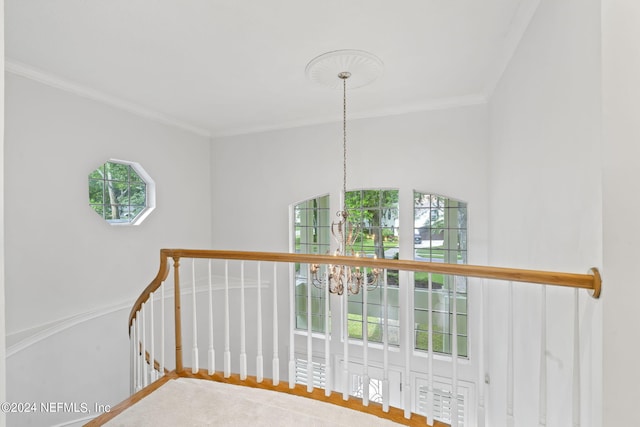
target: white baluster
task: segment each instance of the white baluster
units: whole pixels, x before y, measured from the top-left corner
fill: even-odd
[[[224,377],[229,378],[231,374],[230,359],[231,356],[230,351],[230,334],[229,330],[230,326],[229,313],[229,279],[228,264],[228,260],[225,260],[225,316],[224,325],[225,329],[224,334],[225,334],[224,361]]]
[[[149,297],[150,305],[149,309],[150,311],[149,316],[150,314],[150,372],[151,376],[150,381],[152,382],[156,380],[157,378],[155,367],[155,340],[154,317],[154,294],[155,293],[151,292]]]
[[[197,373],[199,369],[198,351],[197,338],[197,321],[196,298],[196,284],[195,263],[195,259],[192,259],[192,327],[193,335],[192,358],[192,373]]]
[[[289,388],[292,389],[295,387],[296,376],[295,357],[294,351],[295,347],[294,334],[294,330],[296,327],[295,295],[297,283],[296,284],[295,268],[294,264],[289,263],[289,276],[293,281],[292,285],[289,288],[289,310],[290,315],[289,338],[289,361],[288,366],[289,384]]]
[[[258,299],[257,306],[257,345],[256,368],[256,379],[258,383],[262,383],[264,374],[263,369],[263,352],[262,321],[263,323],[262,314],[262,293],[261,289],[262,285],[261,270],[261,262],[258,262],[257,269],[257,295]]]
[[[143,356],[141,356],[141,332],[140,334],[141,326],[141,311],[138,311],[136,318],[136,341],[135,341],[137,365],[136,375],[137,379],[137,387],[136,392],[143,388],[143,374],[142,370],[143,362]]]
[[[507,323],[507,380],[507,427],[514,427],[514,356],[513,315],[513,283],[509,282],[508,287],[508,291],[507,314],[508,318]]]
[[[213,313],[213,295],[212,272],[212,261],[210,258],[208,261],[208,282],[209,302],[209,336],[208,359],[208,374],[211,375],[215,372],[215,353],[213,341],[214,332]]]
[[[581,424],[581,397],[580,358],[580,335],[579,312],[579,290],[574,288],[574,329],[573,333],[574,337],[573,342],[573,377],[572,386],[573,390],[572,395],[572,418],[574,427],[579,427]]]
[[[306,282],[307,296],[307,392],[311,393],[314,388],[313,380],[312,339],[312,286],[311,279],[310,264],[307,264],[307,278]]]
[[[131,395],[137,391],[138,380],[137,382],[138,375],[137,373],[138,369],[137,338],[136,328],[137,324],[137,313],[135,318],[134,316],[131,326],[130,331],[131,362]]]
[[[367,272],[366,268],[363,268],[363,272],[365,280],[365,285],[362,289],[363,311],[362,315],[363,327],[362,325],[363,333],[363,397],[362,402],[363,406],[369,406],[369,391],[370,381],[368,369],[368,292],[366,284],[367,276]]]
[[[279,354],[278,347],[279,343],[278,332],[279,331],[278,324],[278,305],[277,298],[278,300],[277,290],[278,286],[277,277],[277,263],[274,263],[273,268],[273,350],[273,356],[272,369],[273,385],[275,386],[279,385],[280,378],[279,361]]]
[[[350,379],[349,374],[349,345],[348,322],[348,286],[345,286],[343,294],[341,295],[343,311],[343,325],[344,348],[343,353],[344,357],[343,374],[343,400],[346,401],[349,399],[350,390],[349,383]],[[346,284],[346,276],[344,280]]]
[[[485,318],[484,303],[485,293],[484,289],[485,285],[485,280],[482,280],[480,284],[480,297],[478,301],[479,322],[478,335],[479,350],[478,354],[478,410],[477,417],[478,427],[485,427],[485,372],[487,372],[485,368],[485,348],[484,338]]]
[[[547,414],[547,360],[546,356],[547,346],[547,314],[546,309],[547,305],[546,298],[546,286],[541,286],[541,317],[540,354],[540,367],[539,390],[539,425],[542,427],[546,426]]]
[[[453,289],[452,324],[452,373],[451,414],[452,427],[458,427],[459,422],[458,388],[458,344],[457,321],[457,280],[456,276],[451,276]]]
[[[432,273],[428,273],[428,302],[427,300],[428,308],[428,369],[429,375],[427,393],[427,422],[433,423],[435,422],[434,413],[434,375],[433,364],[434,360],[433,341],[433,290]]]
[[[240,295],[241,303],[240,318],[241,329],[240,336],[241,340],[240,345],[240,380],[246,380],[247,374],[246,344],[246,322],[245,299],[245,261],[241,261],[241,280]]]
[[[404,348],[404,375],[402,381],[404,418],[410,419],[411,415],[411,382],[410,378],[411,372],[411,355],[413,352],[413,341],[412,337],[414,328],[410,321],[413,317],[411,312],[412,308],[410,293],[414,292],[414,286],[405,286],[406,291],[404,293],[404,307],[406,307],[406,314],[403,319],[404,337],[402,345]]]
[[[143,365],[142,366],[142,387],[146,387],[148,384],[148,364],[146,358],[146,322],[145,309],[146,303],[143,303],[141,307],[141,356]]]
[[[329,311],[330,305],[329,280],[329,276],[328,271],[325,266],[325,282],[327,285],[323,287],[325,300],[324,309],[324,321],[325,343],[325,396],[330,396],[332,389],[332,367],[330,349],[330,338],[331,334],[330,332]]]
[[[160,347],[160,351],[161,351],[159,368],[160,376],[164,376],[165,362],[165,284],[164,281],[161,285],[161,328]]]
[[[389,321],[388,310],[388,287],[387,272],[386,268],[383,272],[383,351],[383,380],[382,385],[383,407],[383,412],[389,412],[390,399],[389,392],[390,394],[389,383],[389,336],[388,325]]]

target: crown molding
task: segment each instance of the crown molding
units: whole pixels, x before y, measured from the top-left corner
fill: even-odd
[[[12,59],[7,57],[5,60],[5,71],[21,77],[27,78],[58,89],[69,92],[81,97],[93,100],[162,124],[174,127],[205,137],[210,138],[212,134],[207,130],[131,102],[76,83]]]
[[[443,110],[470,106],[487,104],[489,98],[483,93],[472,95],[438,99],[422,103],[396,107],[390,107],[376,110],[372,110],[359,113],[349,113],[350,120],[367,119],[401,115],[429,111]],[[333,117],[324,117],[324,118],[286,122],[274,125],[248,128],[238,128],[225,131],[211,133],[213,139],[245,135],[313,126],[340,122],[343,118]]]
[[[78,96],[93,100],[163,124],[178,128],[208,138],[221,138],[298,128],[332,123],[340,121],[337,117],[326,117],[314,119],[284,122],[272,125],[238,128],[219,131],[210,131],[173,118],[133,103],[70,81],[11,59],[7,58],[5,62],[5,70],[10,73],[36,81],[40,83],[72,93]],[[422,112],[449,109],[483,104],[487,103],[491,93],[499,81],[502,74],[513,53],[511,50],[500,70],[495,73],[496,77],[495,82],[490,85],[491,91],[464,96],[438,99],[422,103],[395,107],[391,107],[351,114],[351,119],[359,119],[376,118]],[[512,46],[514,51],[522,34]],[[536,7],[540,0],[530,0],[536,3]],[[531,11],[531,17],[535,10]],[[523,33],[526,26],[522,29]]]

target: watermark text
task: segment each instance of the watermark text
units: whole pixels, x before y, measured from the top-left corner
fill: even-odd
[[[109,405],[96,403],[90,404],[87,402],[1,402],[0,409],[3,413],[78,413],[85,414],[110,412],[111,406]]]

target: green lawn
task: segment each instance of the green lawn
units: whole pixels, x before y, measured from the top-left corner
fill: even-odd
[[[348,333],[350,338],[362,339],[363,337],[362,315],[349,313],[348,316]],[[382,342],[382,325],[375,323],[380,320],[376,317],[368,317],[369,321],[368,336],[369,341],[378,342]]]
[[[435,325],[432,338],[433,346],[433,351],[439,353],[451,353],[450,342],[451,338],[450,334],[444,332],[441,325]],[[357,314],[348,314],[348,333],[350,338],[357,339],[362,339],[363,335],[362,316]],[[428,324],[416,324],[415,339],[416,349],[426,351],[428,350]],[[375,317],[369,317],[368,339],[372,342],[382,342],[382,325],[378,324],[379,319]],[[466,336],[458,336],[458,354],[464,357],[467,355],[466,340]],[[391,336],[390,343],[398,345],[399,340]]]

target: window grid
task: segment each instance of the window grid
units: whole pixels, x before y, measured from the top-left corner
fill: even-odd
[[[467,264],[467,208],[466,203],[433,194],[414,192],[414,259],[419,261]],[[450,355],[452,351],[453,297],[454,285],[457,293],[456,309],[458,356],[468,357],[467,286],[467,279],[463,277],[451,276],[439,274],[432,274],[433,332],[433,351]],[[414,295],[414,328],[415,346],[416,350],[428,350],[429,317],[428,306],[428,273],[416,273],[414,279],[415,286]]]
[[[367,307],[368,313],[368,340],[371,342],[383,342],[384,322],[383,285],[381,277],[379,287],[368,291]],[[388,344],[398,346],[400,342],[399,301],[399,289],[397,285],[388,287],[387,292]],[[364,323],[362,318],[363,314],[362,292],[357,295],[349,295],[348,310],[348,325],[349,337],[353,339],[362,339],[365,331]]]
[[[433,194],[414,192],[414,251],[416,260],[453,263],[467,263],[467,210],[466,203]],[[349,215],[349,222],[355,224],[354,239],[347,252],[371,257],[398,258],[399,229],[398,212],[398,190],[358,190],[349,192],[345,196],[345,202]],[[453,298],[454,285],[456,290],[457,332],[458,356],[468,357],[467,278],[432,273],[433,297],[433,351],[450,355],[452,350]],[[294,207],[295,223],[295,250],[299,253],[325,254],[330,252],[330,223],[329,196],[306,200]],[[324,333],[325,290],[308,283],[308,265],[299,263],[296,267],[296,329],[307,330],[308,325],[307,306],[307,292],[311,291],[311,331],[319,333]],[[415,350],[428,350],[429,319],[428,304],[428,273],[415,273],[414,278],[414,328]],[[380,278],[378,286],[368,291],[368,339],[372,342],[382,342],[383,336],[385,311],[382,285],[384,278]],[[398,271],[388,271],[388,341],[392,345],[399,345],[400,338],[399,322]],[[365,328],[363,313],[362,292],[356,295],[348,295],[348,334],[351,339],[362,339]]]
[[[294,224],[295,248],[296,253],[313,254],[326,254],[330,252],[330,221],[329,196],[323,196],[304,201],[294,206]],[[296,264],[295,271],[296,289],[295,293],[296,311],[296,329],[308,330],[307,303],[307,293],[311,291],[311,328],[312,332],[324,333],[325,317],[325,301],[324,290],[309,283],[308,270],[308,264]]]
[[[354,231],[354,237],[352,246],[346,250],[362,256],[390,259],[397,259],[399,251],[399,221],[398,190],[369,189],[346,192],[345,199],[349,221]],[[384,326],[383,284],[384,278],[380,277],[376,288],[367,290],[367,311],[368,339],[372,342],[382,342]],[[388,288],[387,293],[388,341],[389,345],[399,345],[399,316],[398,271],[387,271],[387,278]],[[348,312],[348,334],[350,339],[362,339],[365,333],[365,323],[363,319],[362,291],[356,295],[349,295]]]
[[[89,196],[91,208],[105,220],[112,223],[131,223],[147,208],[147,185],[130,164],[108,161],[92,172],[89,176]]]

